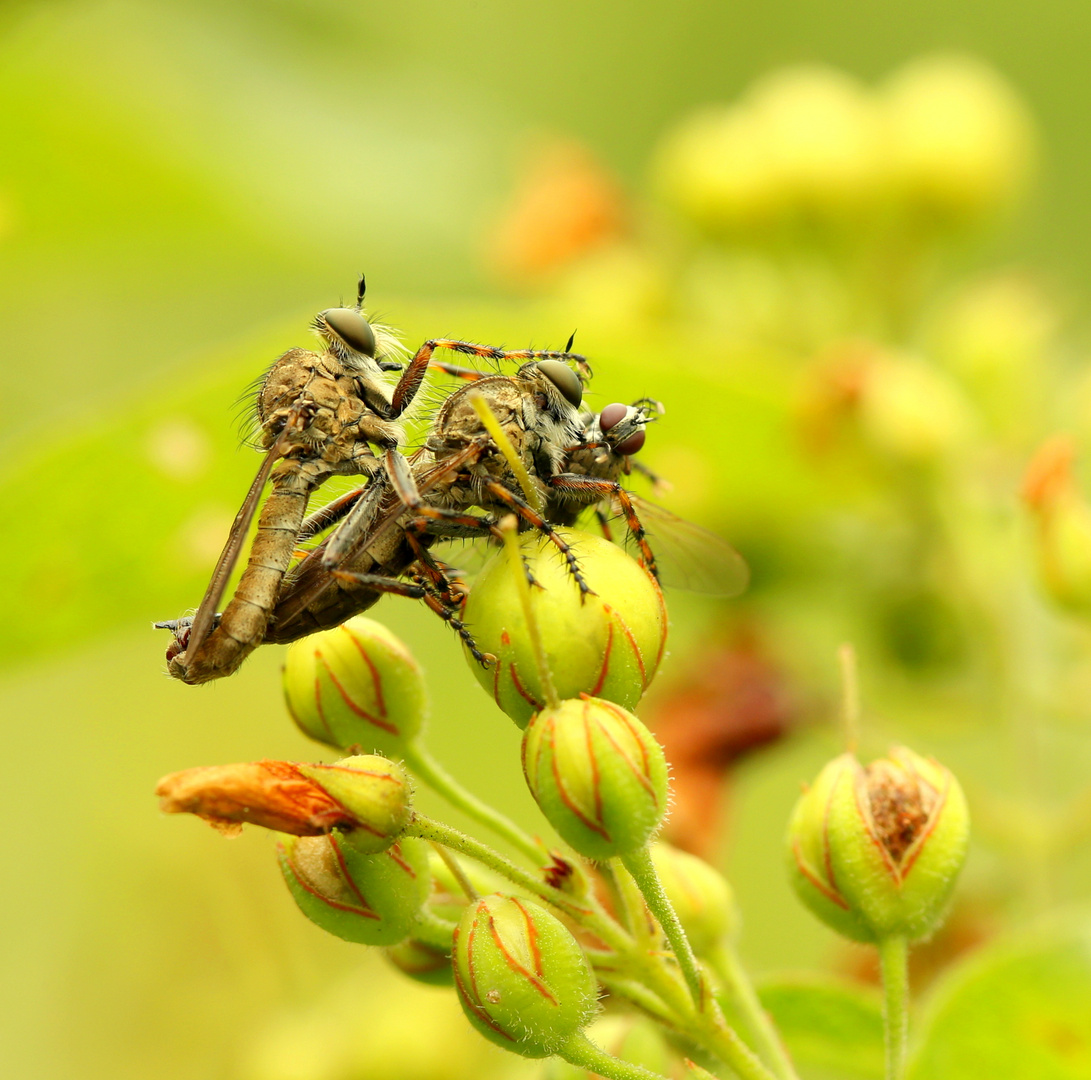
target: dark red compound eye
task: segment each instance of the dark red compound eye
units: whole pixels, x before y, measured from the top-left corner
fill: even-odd
[[[641,428],[614,448],[616,454],[627,456],[637,453],[643,447],[646,437],[645,429]]]
[[[603,433],[606,433],[625,417],[628,411],[629,407],[623,404],[617,403],[612,403],[603,408],[599,420],[600,427]]]

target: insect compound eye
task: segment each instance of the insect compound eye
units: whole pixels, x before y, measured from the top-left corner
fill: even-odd
[[[574,407],[579,407],[582,402],[582,386],[578,377],[574,371],[562,362],[554,360],[543,360],[538,363],[538,367],[542,374],[554,384],[566,400]]]
[[[322,319],[327,327],[351,349],[373,358],[376,351],[376,339],[372,326],[353,308],[333,308],[322,313]]]
[[[612,403],[602,409],[599,419],[600,428],[604,434],[609,431],[626,416],[630,407],[619,403]]]
[[[635,454],[644,446],[646,438],[646,433],[643,427],[614,447],[614,453],[624,456],[629,456]]]

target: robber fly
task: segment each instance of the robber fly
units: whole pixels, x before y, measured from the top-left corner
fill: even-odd
[[[294,348],[277,360],[262,383],[257,402],[257,417],[266,457],[239,512],[202,603],[193,619],[155,624],[174,631],[175,641],[168,650],[169,674],[188,683],[200,683],[232,673],[263,639],[283,588],[285,574],[304,528],[304,517],[310,496],[330,475],[345,474],[386,477],[401,470],[395,465],[384,471],[374,451],[386,451],[390,463],[399,460],[396,450],[404,435],[396,422],[414,398],[436,349],[449,349],[494,360],[535,358],[527,368],[553,364],[578,385],[578,378],[558,359],[563,357],[587,366],[582,357],[545,350],[510,351],[449,339],[430,339],[419,348],[392,389],[381,379],[381,373],[404,367],[391,357],[401,349],[388,329],[369,323],[362,313],[364,283],[361,279],[356,308],[333,308],[317,315],[314,328],[326,348],[321,354]],[[232,599],[220,617],[215,612],[255,514],[266,479],[272,479],[272,491],[262,508],[249,560]],[[360,574],[380,572],[388,591],[413,558],[405,560],[406,544],[396,545]],[[381,506],[385,483],[362,503],[363,511]]]
[[[339,528],[297,567],[273,612],[265,640],[286,643],[319,629],[333,627],[374,604],[383,591],[421,597],[458,630],[479,660],[483,659],[453,613],[457,602],[444,570],[428,555],[427,548],[441,536],[498,536],[497,515],[512,512],[548,537],[562,553],[582,590],[589,591],[568,544],[520,493],[511,466],[473,406],[471,395],[478,395],[486,404],[534,482],[544,489],[542,478],[559,471],[564,446],[580,436],[581,381],[577,373],[556,358],[562,355],[585,368],[585,360],[567,351],[563,353],[521,353],[508,356],[546,355],[547,359],[525,362],[513,376],[491,375],[453,393],[438,411],[424,446],[410,461],[393,451],[383,454],[383,472],[374,476],[367,486],[317,513],[307,524],[302,535],[314,534],[340,518]],[[425,582],[407,583],[398,579],[414,565]]]

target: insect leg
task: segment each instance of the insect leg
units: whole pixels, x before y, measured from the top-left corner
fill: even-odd
[[[653,553],[647,541],[645,530],[636,512],[628,492],[618,482],[573,474],[562,473],[549,478],[547,482],[548,486],[564,491],[590,493],[598,493],[601,497],[616,499],[620,506],[630,534],[640,550],[642,564],[658,581],[658,571]]]
[[[588,594],[594,595],[581,572],[575,555],[571,547],[554,529],[548,522],[521,498],[496,481],[489,481],[484,485],[487,490],[507,505],[520,517],[544,535],[560,550],[566,561],[569,571],[581,590],[581,599]]]

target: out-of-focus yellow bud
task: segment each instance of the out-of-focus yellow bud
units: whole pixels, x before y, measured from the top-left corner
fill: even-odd
[[[891,457],[923,464],[944,457],[964,444],[973,427],[973,413],[958,387],[946,373],[920,359],[900,354],[877,354],[870,361],[861,385],[858,404],[861,427],[871,444]]]
[[[652,859],[662,885],[681,922],[694,952],[699,956],[704,956],[726,939],[733,938],[738,931],[739,919],[733,891],[725,878],[704,860],[663,842],[656,842],[651,849]]]
[[[746,97],[760,130],[771,172],[770,179],[787,214],[805,224],[837,225],[862,218],[878,197],[881,177],[879,114],[872,94],[852,76],[832,68],[814,65],[789,68],[774,73],[755,83]]]
[[[600,537],[568,530],[557,530],[571,545],[584,577],[595,594],[583,598],[557,548],[536,534],[525,534],[518,539],[529,570],[538,585],[531,589],[531,606],[558,696],[565,698],[587,692],[630,708],[636,706],[657,670],[665,642],[668,621],[662,595],[652,577],[622,549]],[[464,619],[481,649],[498,657],[495,665],[485,670],[465,653],[476,678],[510,717],[522,727],[546,703],[533,646],[527,629],[516,568],[506,552],[501,552],[481,571],[466,605]]]
[[[473,1026],[489,1040],[521,1056],[540,1059],[558,1052],[585,1028],[594,1016],[597,1003],[597,984],[582,948],[562,922],[531,900],[493,894],[480,899],[468,907],[456,932],[454,957],[455,983],[463,1009]]]
[[[667,767],[663,751],[649,731],[635,716],[615,704],[586,697],[579,700],[568,700],[540,711],[527,727],[523,741],[523,769],[529,788],[550,823],[577,852],[591,859],[605,859],[641,849],[657,831],[666,813],[669,793]]]
[[[278,846],[278,858],[286,884],[303,913],[323,929],[347,941],[371,945],[391,945],[407,938],[417,922],[429,888],[427,842],[409,837],[377,853],[359,843],[360,833],[335,831],[323,837],[285,837]]]
[[[657,155],[655,169],[658,186],[667,200],[698,224],[714,232],[781,239],[784,226],[827,229],[872,222],[870,211],[882,192],[882,169],[878,111],[871,94],[848,74],[816,64],[777,71],[756,83],[738,105],[711,106],[692,116],[666,138]]]
[[[1059,436],[1050,440],[1041,447],[1030,464],[1024,481],[1023,496],[1036,522],[1036,550],[1042,582],[1049,596],[1062,607],[1081,614],[1091,612],[1091,506],[1078,489],[1073,472],[1075,451],[1070,438]]]
[[[939,926],[966,854],[969,835],[969,818],[965,798],[954,776],[947,769],[904,748],[894,748],[887,757],[864,767],[851,755],[845,754],[830,762],[796,804],[788,830],[788,850],[791,879],[798,894],[811,911],[839,933],[856,940],[876,941],[893,936],[914,940],[928,935]]]
[[[423,675],[416,660],[402,642],[383,625],[359,615],[332,630],[316,633],[294,643],[287,652],[283,673],[284,692],[290,714],[300,728],[312,738],[338,749],[356,746],[392,757],[402,757],[405,744],[420,734],[429,708]]]
[[[895,193],[916,217],[947,225],[967,224],[1009,204],[1025,190],[1035,164],[1035,141],[1032,121],[1023,102],[1000,75],[981,61],[965,56],[934,56],[915,60],[894,74],[884,87],[885,129],[889,136],[888,150]]]

